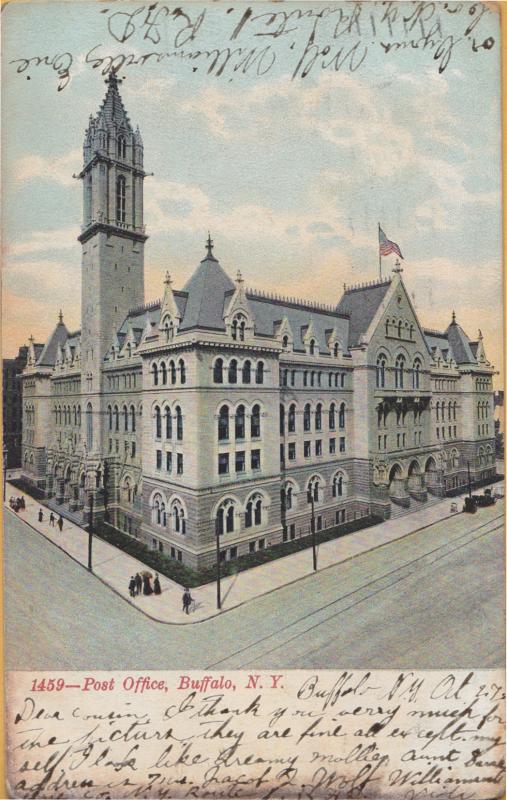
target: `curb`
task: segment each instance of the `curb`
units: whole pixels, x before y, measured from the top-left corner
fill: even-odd
[[[63,552],[88,573],[97,579],[133,608],[151,620],[160,624],[181,626],[198,625],[232,611],[258,599],[269,595],[286,587],[315,577],[317,574],[346,563],[367,553],[375,551],[413,535],[444,521],[457,516],[462,512],[447,515],[433,522],[424,525],[387,542],[382,542],[368,549],[326,566],[315,572],[307,574],[261,593],[241,601],[230,607],[225,609],[218,610],[198,620],[192,620],[181,622],[165,620],[158,618],[131,602],[129,598],[124,595],[104,579],[92,571],[90,572],[86,566],[56,542],[49,538],[44,533],[33,526],[30,522],[23,520],[25,524]],[[12,515],[17,516],[8,506],[4,506]],[[105,543],[114,550],[119,550],[111,545]]]

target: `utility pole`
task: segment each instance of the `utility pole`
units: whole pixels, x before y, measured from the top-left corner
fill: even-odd
[[[4,443],[3,448],[3,502],[6,503],[6,493],[7,471],[7,467],[8,449],[6,443]]]
[[[218,515],[215,519],[216,552],[216,562],[217,584],[217,609],[221,610],[221,586],[220,581],[221,577],[220,570],[220,541],[219,520]]]
[[[468,482],[469,497],[471,498],[472,497],[471,484],[470,462],[468,461],[467,461]]]
[[[313,570],[317,572],[317,561],[316,542],[315,519],[314,499],[313,495],[313,491],[311,489],[311,524],[312,540],[313,562]]]
[[[92,555],[93,533],[93,493],[91,490],[89,497],[89,510],[90,518],[89,516],[88,535],[88,570],[92,573]]]

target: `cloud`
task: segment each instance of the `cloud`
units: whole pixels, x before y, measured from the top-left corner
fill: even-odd
[[[38,179],[48,180],[64,186],[72,186],[74,181],[72,174],[80,171],[82,160],[82,151],[79,149],[75,149],[63,156],[57,157],[45,157],[35,154],[26,155],[16,162],[13,169],[13,176],[16,181],[23,182]]]
[[[15,257],[47,252],[63,250],[75,250],[78,231],[76,225],[62,229],[34,231],[25,238],[16,241],[12,243],[7,242],[4,247],[4,253],[8,256],[13,256]]]

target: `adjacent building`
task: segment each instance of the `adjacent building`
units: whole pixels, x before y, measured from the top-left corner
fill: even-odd
[[[471,341],[453,312],[444,331],[429,330],[420,324],[398,265],[389,279],[345,287],[341,296],[330,286],[331,305],[273,295],[247,286],[239,271],[233,276],[221,267],[209,236],[203,257],[182,288],[175,288],[167,272],[160,301],[144,303],[144,248],[147,237],[143,212],[143,144],[139,130],[132,127],[119,93],[119,82],[114,74],[109,77],[106,98],[86,130],[82,173],[84,216],[80,239],[82,250],[82,328],[69,332],[61,314],[52,334],[41,350],[31,342],[23,378],[23,476],[46,491],[48,499],[87,521],[90,513],[193,568],[205,567],[215,559],[216,535],[220,536],[221,557],[228,560],[308,534],[313,512],[317,531],[372,515],[388,518],[466,485],[468,468],[476,482],[495,475],[492,368],[480,334]]]
[[[14,358],[3,359],[2,363],[3,371],[3,443],[6,450],[6,469],[12,469],[21,467],[22,439],[22,393],[21,374],[27,363],[28,348],[24,346],[19,348],[18,355]]]

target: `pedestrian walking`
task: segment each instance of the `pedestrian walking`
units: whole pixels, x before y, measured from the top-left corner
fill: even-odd
[[[136,573],[135,579],[136,587],[136,594],[141,594],[142,587],[143,583],[140,573]]]
[[[24,495],[19,498],[19,505],[21,510],[25,510],[26,506]]]
[[[158,573],[155,574],[155,575],[153,587],[154,594],[159,595],[161,594],[161,588]]]
[[[55,517],[53,513],[54,512],[51,512],[49,520],[50,521],[50,525],[53,526],[55,525]]]
[[[188,588],[185,588],[182,599],[183,604],[183,608],[182,610],[187,614],[189,614],[189,608],[193,600],[191,596],[190,592]]]
[[[40,509],[38,515],[38,520],[41,524],[43,521],[43,513],[42,509]]]
[[[143,595],[150,595],[153,593],[153,589],[151,585],[151,574],[147,572],[144,572],[142,577],[143,583]]]
[[[129,593],[131,597],[135,597],[136,595],[136,582],[134,576],[131,576],[129,583]]]
[[[60,514],[59,520],[58,518],[57,525],[58,527],[60,532],[62,532],[63,526],[63,519],[61,515]]]

